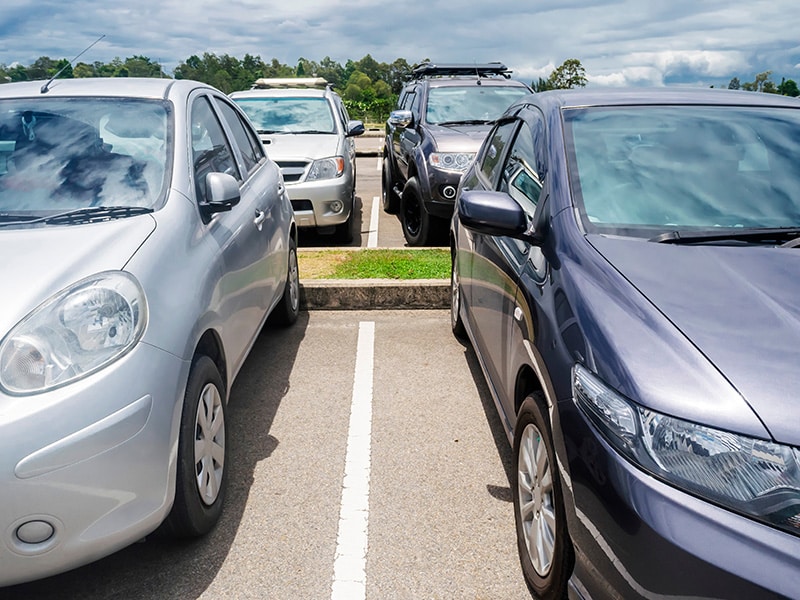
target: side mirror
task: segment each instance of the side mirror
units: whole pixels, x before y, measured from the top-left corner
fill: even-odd
[[[365,131],[365,127],[363,122],[359,120],[350,120],[347,125],[346,137],[353,137],[362,135]]]
[[[406,128],[413,123],[413,115],[411,111],[407,110],[396,110],[391,112],[388,121],[389,125],[396,127]]]
[[[206,200],[200,204],[201,213],[208,218],[215,213],[229,211],[240,202],[241,198],[239,184],[235,178],[227,173],[212,172],[207,174],[205,180]]]
[[[505,236],[519,239],[532,244],[542,243],[535,231],[531,231],[526,215],[521,206],[510,196],[503,192],[476,191],[464,190],[458,199],[456,208],[459,220],[466,228],[481,234],[495,236]]]

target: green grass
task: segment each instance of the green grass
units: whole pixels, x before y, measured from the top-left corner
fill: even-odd
[[[378,249],[298,251],[300,279],[448,279],[450,275],[450,260],[449,249],[436,248],[411,250],[397,249]]]

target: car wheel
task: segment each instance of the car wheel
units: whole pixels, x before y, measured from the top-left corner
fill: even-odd
[[[224,502],[227,480],[225,466],[226,451],[225,396],[225,387],[216,365],[209,357],[201,355],[195,358],[190,369],[181,416],[175,496],[173,506],[164,524],[163,530],[176,537],[195,537],[209,532],[219,519]]]
[[[296,244],[294,239],[290,239],[288,261],[287,276],[281,301],[275,308],[270,318],[271,322],[278,325],[287,326],[294,324],[297,320],[299,315],[300,296],[299,281],[299,273]]]
[[[428,243],[431,231],[431,218],[424,207],[419,190],[419,185],[416,178],[410,178],[406,184],[401,199],[401,218],[404,236],[409,246],[423,246]]]
[[[513,461],[516,466],[513,495],[518,549],[522,570],[528,587],[534,595],[542,600],[566,599],[567,585],[574,563],[574,551],[568,534],[561,486],[550,428],[546,417],[547,413],[543,395],[537,392],[527,397],[523,403],[518,414],[514,435]]]
[[[382,168],[382,180],[381,184],[382,194],[382,207],[384,211],[389,214],[398,214],[400,206],[400,199],[394,188],[394,183],[391,171],[391,165],[389,157],[384,157]]]
[[[466,332],[464,324],[462,320],[460,311],[461,307],[461,297],[460,274],[458,267],[458,255],[454,252],[451,264],[451,308],[450,312],[452,332],[457,339],[462,340],[466,339]]]

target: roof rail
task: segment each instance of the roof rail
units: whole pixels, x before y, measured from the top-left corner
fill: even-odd
[[[311,88],[324,89],[330,86],[329,82],[321,77],[310,77],[306,78],[260,78],[255,81],[251,89],[286,88],[284,89],[295,88]]]
[[[503,64],[499,62],[479,63],[467,64],[469,63],[448,63],[436,64],[429,62],[424,62],[413,67],[411,74],[412,79],[419,79],[427,77],[458,76],[472,75],[481,77],[498,75],[508,79],[512,72]]]

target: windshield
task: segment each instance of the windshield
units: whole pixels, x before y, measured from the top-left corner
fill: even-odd
[[[475,122],[484,123],[499,118],[508,107],[515,101],[528,94],[528,90],[520,86],[474,85],[460,87],[446,86],[430,88],[427,103],[425,120],[430,124],[465,123]]]
[[[614,108],[569,109],[564,114],[573,196],[587,231],[627,234],[651,237],[661,232],[717,230],[725,228],[797,228],[800,221],[800,110],[783,108],[684,105],[680,106],[630,106]]]
[[[51,99],[38,97],[29,99],[0,100],[0,214],[6,217],[38,216],[95,206],[153,208],[161,198],[168,154],[167,109],[163,102],[98,98]]]
[[[333,116],[329,102],[323,97],[272,97],[270,98],[235,98],[235,100],[248,116],[260,133],[336,133]]]

